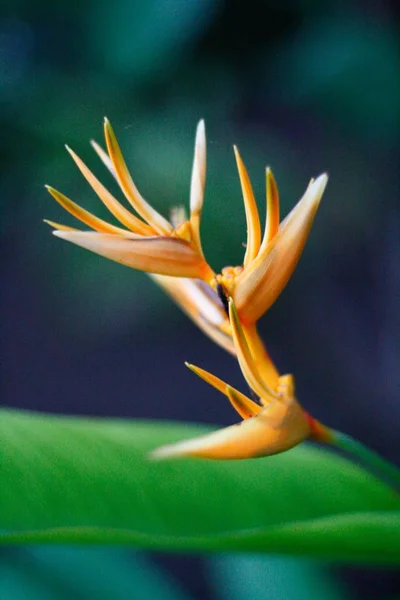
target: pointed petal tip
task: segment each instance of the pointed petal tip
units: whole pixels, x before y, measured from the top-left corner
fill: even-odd
[[[45,184],[44,187],[48,192],[49,193],[55,198],[56,198],[59,193],[56,189],[51,186],[52,185]]]
[[[76,154],[68,144],[64,144],[65,148],[71,157],[76,161],[76,158],[78,158]]]
[[[198,123],[197,126],[197,133],[200,134],[204,135],[205,131],[205,122],[204,118],[201,118]]]
[[[195,365],[192,364],[186,361],[184,363],[187,368],[196,374],[196,369]]]
[[[51,220],[45,219],[43,219],[44,224],[45,223],[53,229],[52,234],[55,230],[69,232],[78,231],[78,230],[72,227],[55,222]]]
[[[79,158],[77,155],[72,149],[71,147],[66,144],[65,143],[65,148],[73,160],[74,160],[76,164],[78,160],[79,162]]]
[[[43,222],[51,227],[56,228],[56,223],[48,219],[42,219]]]
[[[311,186],[315,194],[322,196],[323,193],[328,182],[329,177],[327,173],[323,173],[314,180],[311,184]]]
[[[103,155],[103,154],[107,156],[108,157],[107,153],[106,153],[97,141],[93,139],[92,138],[89,142],[92,147],[96,152],[97,153]]]
[[[61,193],[56,189],[50,185],[46,184],[44,186],[45,188],[51,195],[56,196],[61,195]]]
[[[68,238],[68,234],[69,232],[59,230],[55,230],[51,233],[55,236],[61,238]]]
[[[324,185],[325,186],[327,184],[329,177],[327,173],[325,173],[327,172],[323,173],[319,176],[317,178],[314,182],[314,184]]]
[[[307,190],[306,191],[304,198],[308,197],[312,204],[318,206],[321,200],[327,184],[328,182],[328,177],[327,173],[323,173],[314,180],[311,181]]]
[[[147,456],[148,459],[152,461],[159,461],[166,460],[174,458],[178,458],[182,455],[176,448],[174,444],[169,444],[171,445],[167,445],[159,447],[150,452]]]
[[[198,123],[196,129],[196,145],[200,145],[201,150],[204,154],[205,150],[206,142],[205,121],[202,118]],[[201,158],[204,160],[204,157]]]
[[[198,367],[195,365],[188,362],[185,362],[185,366],[195,374],[200,377],[202,376],[199,373],[199,367]]]

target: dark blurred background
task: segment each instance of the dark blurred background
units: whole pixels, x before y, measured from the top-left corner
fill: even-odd
[[[400,215],[399,204],[400,84],[399,11],[397,2],[293,0],[289,2],[246,0],[102,0],[78,1],[18,0],[0,11],[1,220],[3,249],[2,340],[2,402],[8,406],[60,413],[197,421],[228,425],[237,419],[227,402],[183,367],[186,359],[241,387],[244,383],[235,362],[200,333],[146,276],[55,239],[41,218],[75,224],[42,188],[48,182],[101,217],[107,215],[62,147],[67,142],[112,190],[115,186],[87,143],[91,137],[102,143],[102,116],[109,116],[142,194],[167,216],[170,207],[188,203],[194,132],[198,119],[205,117],[208,137],[208,174],[202,233],[207,257],[214,268],[241,263],[245,228],[240,189],[231,144],[238,143],[264,215],[264,170],[267,163],[273,169],[279,185],[284,215],[301,196],[310,178],[327,170],[331,178],[303,256],[285,292],[261,322],[262,332],[281,372],[294,372],[300,401],[312,414],[333,427],[357,437],[388,458],[399,462],[400,326],[398,308],[400,293]],[[400,597],[400,585],[393,572],[335,566],[330,575],[346,587],[346,598],[375,599]],[[157,556],[151,560],[162,563],[196,598],[219,598],[210,582],[207,562],[201,558]]]

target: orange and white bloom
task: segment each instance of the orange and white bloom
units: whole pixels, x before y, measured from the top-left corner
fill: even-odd
[[[280,223],[279,195],[277,186],[271,170],[266,168],[266,220],[263,236],[261,240],[261,226],[256,202],[248,174],[237,148],[234,147],[246,213],[247,227],[247,238],[246,251],[242,266],[225,268],[215,280],[224,287],[226,295],[233,298],[242,322],[250,325],[255,323],[271,306],[282,292],[294,270],[303,250],[328,179],[326,173],[311,181],[303,196],[285,219]]]
[[[151,457],[159,459],[187,456],[214,459],[241,459],[261,457],[276,454],[287,450],[307,439],[325,442],[332,441],[332,432],[305,412],[295,397],[294,380],[292,375],[279,376],[274,365],[262,348],[260,339],[257,345],[253,343],[253,353],[248,343],[232,300],[229,300],[229,310],[233,339],[242,373],[254,394],[257,398],[256,402],[210,373],[198,367],[187,364],[194,372],[226,396],[243,420],[240,424],[231,426],[193,439],[161,447],[153,451]]]
[[[174,211],[170,222],[157,212],[140,194],[128,170],[110,123],[105,119],[104,130],[108,154],[93,142],[94,147],[101,159],[116,179],[124,195],[134,212],[127,209],[111,194],[72,150],[66,147],[83,175],[101,200],[119,222],[118,227],[96,217],[53,188],[46,186],[52,196],[69,212],[95,231],[83,231],[48,221],[55,229],[55,235],[120,263],[155,275],[155,279],[213,340],[234,354],[229,322],[226,312],[226,297],[233,297],[241,322],[251,327],[273,303],[286,285],[300,257],[327,182],[327,176],[323,175],[311,181],[304,195],[287,217],[280,224],[278,190],[271,170],[266,171],[266,193],[267,215],[263,238],[257,206],[249,177],[238,150],[234,148],[244,202],[247,225],[247,242],[243,264],[236,267],[226,267],[216,275],[204,257],[200,236],[200,220],[204,197],[206,169],[206,144],[204,122],[200,121],[197,128],[190,194],[190,218],[186,219],[183,211]],[[174,282],[171,277],[185,278]]]
[[[398,469],[349,436],[325,427],[305,411],[296,398],[293,376],[279,374],[257,332],[257,321],[278,297],[288,281],[301,255],[327,182],[326,173],[310,181],[304,195],[284,220],[280,223],[278,190],[271,170],[266,169],[266,220],[263,237],[256,202],[247,171],[236,147],[234,148],[244,202],[247,225],[247,242],[243,265],[225,268],[216,275],[204,257],[200,237],[200,220],[204,197],[206,166],[206,146],[204,122],[200,121],[197,128],[190,194],[190,218],[185,218],[183,209],[174,209],[170,222],[154,209],[141,195],[132,179],[111,126],[105,118],[104,129],[108,154],[97,143],[92,143],[98,155],[115,178],[134,212],[127,209],[109,192],[71,149],[67,149],[81,172],[100,199],[121,225],[113,225],[93,215],[53,188],[46,186],[53,197],[69,212],[94,231],[81,231],[49,221],[45,221],[55,228],[55,235],[113,260],[148,273],[210,338],[236,357],[254,398],[250,398],[207,371],[187,364],[195,373],[225,395],[242,418],[243,422],[200,437],[155,449],[150,456],[159,459],[188,456],[215,459],[245,459],[272,455],[288,450],[307,439],[334,445],[362,460],[396,482],[400,481]]]
[[[161,215],[143,198],[132,179],[109,121],[105,118],[104,129],[108,155],[94,142],[94,148],[116,179],[126,199],[137,214],[126,209],[101,183],[78,156],[67,146],[68,151],[81,172],[100,199],[113,215],[125,228],[113,225],[93,215],[50,186],[46,186],[51,195],[70,213],[95,231],[81,231],[52,222],[46,221],[56,229],[53,233],[57,236],[110,259],[139,270],[170,276],[196,278],[206,281],[212,281],[214,274],[204,258],[201,246],[199,229],[205,182],[205,132],[203,120],[199,124],[197,130],[191,189],[191,212],[190,219],[172,223]]]

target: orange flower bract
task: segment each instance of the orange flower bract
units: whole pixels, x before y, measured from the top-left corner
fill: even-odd
[[[52,187],[46,186],[56,201],[75,217],[95,231],[79,231],[74,228],[47,221],[55,230],[56,236],[120,263],[158,276],[177,277],[203,282],[209,287],[208,294],[216,309],[221,310],[221,302],[212,291],[234,299],[241,320],[248,325],[254,324],[274,302],[286,285],[300,257],[327,182],[327,176],[323,175],[311,181],[304,195],[287,217],[280,224],[278,191],[271,169],[266,169],[266,200],[267,214],[263,237],[257,206],[248,174],[237,148],[234,149],[243,196],[247,226],[247,240],[243,266],[225,268],[217,275],[204,258],[200,235],[200,220],[204,198],[206,171],[206,142],[204,122],[200,121],[197,128],[190,194],[190,217],[186,219],[183,211],[174,211],[170,221],[157,212],[141,195],[131,176],[110,123],[105,119],[104,130],[108,154],[96,143],[92,144],[98,155],[115,178],[131,210],[119,202],[94,175],[73,150],[67,149],[80,171],[99,198],[120,224],[113,225],[95,216]],[[204,330],[208,330],[207,319],[202,313],[202,306],[196,304],[202,294],[198,284],[174,284],[157,278],[158,282],[185,308],[178,298],[186,298],[190,295],[191,315]],[[212,330],[225,348],[229,323],[225,317],[222,327]]]

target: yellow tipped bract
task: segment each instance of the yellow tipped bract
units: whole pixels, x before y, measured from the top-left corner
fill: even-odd
[[[150,454],[150,458],[165,459],[185,457],[192,457],[222,460],[257,458],[276,454],[288,450],[308,438],[310,431],[304,412],[295,399],[289,399],[285,402],[276,401],[263,408],[254,416],[239,423],[196,438],[174,444],[163,446],[155,450]]]
[[[162,235],[167,235],[172,233],[173,229],[172,225],[154,209],[147,202],[142,196],[134,183],[123,157],[119,144],[109,121],[106,117],[104,120],[104,132],[108,151],[118,183],[126,198],[130,203],[135,211],[150,225],[157,234]]]
[[[108,154],[95,142],[91,144],[103,162],[116,179],[125,197],[137,214],[130,211],[113,196],[72,149],[66,146],[68,152],[91,187],[110,212],[127,229],[108,223],[89,212],[52,187],[46,186],[53,198],[75,217],[96,232],[80,232],[72,228],[49,221],[45,222],[55,227],[57,236],[110,259],[139,270],[165,276],[191,278],[210,282],[215,275],[205,260],[201,247],[199,229],[205,182],[205,157],[206,147],[204,121],[200,122],[197,128],[190,203],[192,212],[189,220],[173,224],[161,215],[144,199],[133,181],[123,157],[120,147],[109,121],[105,119],[104,130]]]
[[[271,199],[267,204],[270,208],[267,212],[267,223],[264,238],[259,253],[253,262],[234,281],[231,293],[242,321],[248,324],[255,323],[276,300],[286,285],[302,253],[321,199],[328,180],[327,175],[323,174],[311,183],[302,198],[281,224],[277,232],[273,235],[276,225],[278,205],[276,199],[272,201],[273,190],[269,191]]]
[[[157,448],[150,456],[159,459],[186,457],[196,457],[214,459],[236,459],[253,458],[270,455],[285,451],[309,438],[321,441],[328,438],[330,430],[322,425],[303,410],[296,398],[293,375],[277,375],[275,387],[269,389],[269,383],[263,377],[263,373],[271,373],[270,367],[264,369],[259,367],[264,360],[270,361],[260,339],[252,344],[252,354],[245,339],[245,334],[231,298],[229,304],[234,345],[241,369],[256,398],[251,399],[211,373],[193,365],[185,363],[191,370],[209,384],[228,397],[232,405],[244,421],[239,424],[189,440]],[[253,331],[252,336],[258,335]]]
[[[237,147],[234,145],[234,151],[242,190],[247,226],[247,237],[246,250],[243,265],[245,269],[256,257],[260,248],[261,232],[258,210],[253,191],[248,173],[242,160]]]
[[[207,277],[206,265],[199,254],[183,241],[175,238],[161,237],[143,237],[127,232],[123,235],[104,234],[95,232],[69,231],[61,231],[55,230],[54,235],[126,266],[151,273],[155,272],[164,275],[202,279]]]

